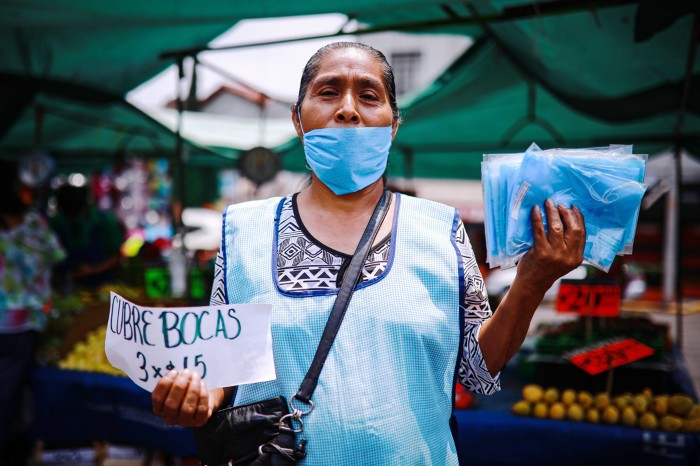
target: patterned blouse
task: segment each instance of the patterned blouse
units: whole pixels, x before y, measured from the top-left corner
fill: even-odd
[[[10,333],[31,330],[43,330],[46,320],[44,309],[51,297],[50,279],[53,266],[65,257],[65,252],[43,218],[36,213],[32,212],[25,215],[23,222],[16,227],[6,231],[0,231],[0,333]]]
[[[281,288],[288,291],[335,289],[349,263],[352,256],[327,247],[313,237],[306,229],[300,219],[295,194],[286,197],[280,215],[278,238],[278,269],[277,278]],[[456,243],[461,253],[464,269],[465,290],[464,313],[465,323],[463,339],[463,348],[458,375],[459,381],[468,389],[476,393],[491,394],[500,390],[500,373],[492,377],[487,368],[478,341],[480,325],[492,315],[488,301],[485,286],[464,227],[460,220],[456,236]],[[383,273],[387,266],[389,258],[391,235],[390,233],[371,249],[362,273],[361,281],[371,280]],[[223,272],[224,260],[220,250],[216,257],[215,277],[210,301],[212,305],[225,304],[225,280]]]

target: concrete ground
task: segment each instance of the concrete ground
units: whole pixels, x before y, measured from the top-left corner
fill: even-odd
[[[682,336],[682,350],[686,365],[694,386],[696,395],[700,398],[700,312],[694,311],[681,316]],[[540,323],[552,323],[565,321],[573,319],[570,315],[556,313],[551,304],[545,303],[537,310],[530,326],[531,335]],[[672,338],[675,341],[678,335],[676,330],[677,324],[677,316],[669,311],[657,312],[647,311],[638,314],[626,313],[624,315],[645,315],[655,322],[667,324]]]

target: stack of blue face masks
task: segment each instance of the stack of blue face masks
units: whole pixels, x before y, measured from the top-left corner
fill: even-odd
[[[584,216],[586,229],[585,261],[607,273],[616,255],[631,254],[641,200],[647,187],[643,183],[647,157],[643,155],[633,154],[631,146],[612,146],[608,148],[540,150],[534,143],[524,154],[486,154],[482,163],[482,178],[484,193],[487,260],[491,267],[499,266],[503,268],[515,265],[534,243],[530,213],[536,204],[545,213],[544,202],[551,197],[555,203],[569,207],[576,205]],[[548,219],[543,215],[545,227]]]

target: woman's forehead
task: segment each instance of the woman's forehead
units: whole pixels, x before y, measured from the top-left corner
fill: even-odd
[[[354,48],[344,48],[331,50],[323,56],[319,62],[317,77],[322,75],[331,74],[358,73],[356,74],[372,75],[377,79],[382,81],[382,67],[379,61],[373,56],[365,50]]]

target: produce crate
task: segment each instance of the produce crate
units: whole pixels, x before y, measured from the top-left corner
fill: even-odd
[[[535,351],[536,355],[561,357],[570,352],[595,343],[617,337],[632,338],[654,349],[654,354],[644,359],[644,361],[662,363],[666,361],[671,344],[667,325],[656,324],[645,318],[603,318],[597,317],[591,318],[590,327],[590,339],[587,332],[586,318],[582,317],[575,321],[562,324],[550,328],[535,341]]]
[[[605,391],[608,379],[608,372],[595,375],[590,375],[564,358],[553,356],[532,355],[528,357],[533,373],[533,382],[546,387],[555,387],[561,390],[571,388],[578,390],[585,390],[595,393]],[[614,369],[612,388],[612,395],[622,394],[626,392],[639,393],[645,388],[650,388],[655,393],[669,393],[684,392],[683,387],[679,386],[674,373],[674,366],[670,363],[644,362],[637,361]]]

